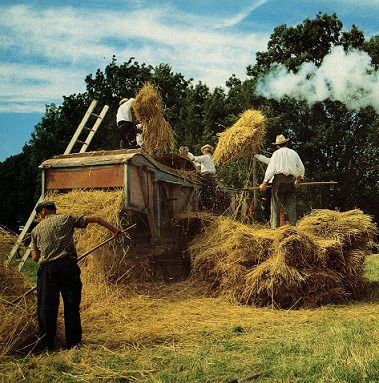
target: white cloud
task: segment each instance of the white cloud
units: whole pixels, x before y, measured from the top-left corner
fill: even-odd
[[[223,22],[218,25],[218,27],[229,27],[238,24],[246,18],[255,10],[261,6],[268,2],[268,0],[256,0],[248,7],[247,7],[239,13],[229,18],[224,20]]]
[[[181,72],[187,77],[194,77],[196,81],[201,80],[211,86],[221,85],[233,72],[242,77],[245,73],[245,67],[254,62],[256,50],[264,50],[269,36],[258,34],[241,34],[212,29],[216,24],[215,19],[184,14],[167,6],[159,8],[126,10],[125,13],[113,11],[76,9],[68,7],[52,8],[41,10],[23,5],[0,8],[0,24],[5,38],[0,39],[0,52],[19,52],[21,62],[32,63],[27,67],[20,65],[10,65],[7,71],[5,62],[0,68],[6,78],[1,80],[0,97],[23,101],[26,96],[33,93],[35,98],[43,100],[42,109],[45,103],[56,102],[60,95],[68,95],[83,90],[84,76],[109,63],[114,53],[120,62],[135,56],[137,61],[155,65],[164,62],[171,64],[174,71]],[[248,10],[233,20],[229,19],[229,25],[246,16]],[[267,0],[258,0],[249,9],[253,9]],[[44,62],[40,67],[36,62]],[[34,79],[37,84],[32,85]]]

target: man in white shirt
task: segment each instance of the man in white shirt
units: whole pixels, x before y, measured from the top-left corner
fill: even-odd
[[[215,165],[212,159],[213,148],[210,144],[205,144],[201,149],[202,155],[198,156],[194,156],[192,153],[188,152],[187,157],[194,162],[196,166],[200,165],[200,171],[202,178],[203,184],[201,192],[201,200],[202,206],[205,210],[209,211],[213,211],[216,207],[217,203],[216,196],[216,190],[217,186],[215,176],[216,170]]]
[[[260,191],[265,191],[270,180],[273,178],[272,187],[271,210],[270,222],[271,228],[277,228],[279,225],[280,209],[283,208],[288,217],[290,225],[296,225],[296,196],[295,191],[304,175],[304,166],[298,154],[293,150],[288,148],[287,144],[289,140],[283,134],[276,136],[276,140],[273,144],[278,148],[273,154],[268,164],[263,182],[259,187]]]
[[[200,163],[200,171],[202,175],[210,174],[213,175],[217,172],[216,171],[215,165],[212,158],[213,148],[211,145],[207,144],[201,148],[202,155],[198,156],[194,156],[192,153],[188,152],[187,155],[190,160],[194,161],[196,165]]]
[[[137,130],[136,123],[133,110],[133,104],[135,100],[134,98],[122,98],[119,103],[119,107],[117,112],[116,119],[117,124],[121,138],[120,143],[120,149],[129,148],[137,148],[137,144],[136,140]]]

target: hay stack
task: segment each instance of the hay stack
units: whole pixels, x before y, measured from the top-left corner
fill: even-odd
[[[264,232],[259,227],[247,226],[222,218],[208,219],[212,223],[192,243],[190,249],[193,262],[193,276],[209,282],[211,291],[219,295],[229,295],[241,303],[281,308],[314,307],[326,304],[338,304],[353,299],[360,299],[367,295],[368,285],[363,272],[364,257],[368,254],[368,245],[376,230],[371,218],[356,210],[343,213],[317,210],[302,219],[296,227],[284,227]],[[265,243],[265,250],[256,245]],[[265,242],[260,238],[259,233],[264,234]]]
[[[133,105],[133,109],[136,115],[137,120],[142,124],[142,133],[144,141],[143,147],[145,151],[151,154],[158,152],[168,152],[174,145],[174,138],[172,129],[170,125],[164,118],[164,108],[162,100],[158,90],[151,83],[146,83],[137,94]]]
[[[260,146],[264,137],[266,130],[265,121],[265,117],[259,110],[247,110],[242,115],[238,121],[231,127],[220,134],[219,141],[213,154],[213,159],[216,164],[224,164],[237,159],[244,158],[250,158],[257,150]]]

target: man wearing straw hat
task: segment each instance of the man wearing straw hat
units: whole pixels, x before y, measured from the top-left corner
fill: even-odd
[[[215,176],[216,170],[215,165],[212,158],[212,154],[214,149],[211,145],[207,144],[201,147],[202,156],[195,156],[189,152],[187,154],[188,158],[194,162],[196,166],[200,166],[200,172],[203,180],[202,195],[201,199],[203,206],[206,210],[212,210],[216,202],[216,183]]]
[[[77,264],[77,254],[73,238],[74,228],[84,228],[90,223],[96,223],[108,229],[116,236],[120,235],[121,231],[99,216],[77,216],[57,214],[55,202],[46,200],[39,203],[36,207],[36,211],[43,220],[31,231],[31,253],[33,260],[39,263],[37,278],[38,315],[40,339],[37,349],[54,349],[54,341],[56,333],[59,298],[59,294],[62,294],[64,307],[65,334],[67,347],[71,348],[81,343],[82,330],[79,310],[80,306],[82,285],[80,277],[80,270]]]
[[[120,143],[120,149],[128,148],[129,149],[138,148],[136,137],[138,132],[137,128],[136,121],[133,110],[133,104],[135,100],[134,98],[124,98],[119,101],[119,106],[116,117],[117,124],[121,138]]]
[[[259,187],[260,191],[265,191],[270,180],[273,178],[272,186],[271,209],[270,222],[271,228],[277,228],[279,225],[280,209],[283,208],[288,217],[290,225],[296,225],[296,196],[295,191],[304,175],[304,166],[298,154],[294,150],[287,148],[288,139],[282,134],[276,137],[276,141],[272,144],[278,148],[273,154],[268,164],[265,174],[263,183]]]

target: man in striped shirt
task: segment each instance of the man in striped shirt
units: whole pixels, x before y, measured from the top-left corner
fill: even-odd
[[[30,247],[33,260],[39,263],[37,278],[38,316],[40,339],[38,349],[55,349],[54,341],[56,333],[59,298],[59,294],[62,294],[64,306],[65,336],[68,349],[81,343],[82,332],[80,316],[81,288],[80,269],[77,264],[77,254],[73,236],[75,228],[84,228],[91,223],[95,223],[107,228],[116,236],[120,235],[121,231],[99,216],[79,216],[56,214],[56,206],[54,202],[45,200],[37,205],[36,211],[43,220],[32,230]]]

